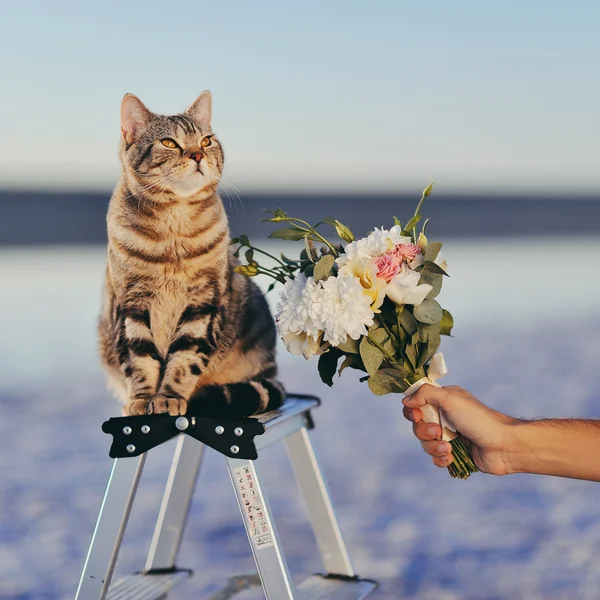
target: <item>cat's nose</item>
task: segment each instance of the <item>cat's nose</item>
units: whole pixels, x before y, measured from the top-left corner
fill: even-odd
[[[192,152],[191,154],[190,152],[190,157],[198,163],[200,163],[202,158],[204,156],[202,152]]]

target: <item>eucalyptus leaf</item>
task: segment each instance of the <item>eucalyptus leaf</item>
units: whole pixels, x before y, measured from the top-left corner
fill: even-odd
[[[425,261],[429,261],[434,262],[442,248],[442,243],[438,242],[429,242],[424,257]]]
[[[405,354],[411,365],[413,369],[417,368],[418,358],[418,351],[416,346],[412,344],[407,344],[405,348]]]
[[[423,344],[427,344],[429,340],[432,336],[438,335],[439,337],[441,328],[440,323],[430,325],[420,323],[419,330],[419,342]]]
[[[416,367],[420,368],[427,364],[435,354],[439,348],[441,341],[440,335],[439,331],[434,331],[432,330],[428,337],[427,343],[422,346],[420,350],[420,354],[418,363]]]
[[[359,349],[361,358],[363,362],[365,369],[369,375],[373,375],[376,373],[384,359],[383,353],[369,342],[366,336],[361,339]]]
[[[429,300],[425,299],[420,305],[415,307],[413,311],[413,315],[419,322],[427,324],[435,324],[440,322],[443,315],[443,310],[437,301],[431,299]]]
[[[340,367],[338,372],[338,376],[341,376],[342,372],[347,368],[353,365],[357,357],[353,355],[349,355],[347,356],[346,356]]]
[[[440,332],[442,336],[443,335],[450,336],[452,329],[454,326],[454,320],[450,312],[444,309],[440,324],[441,328]]]
[[[443,275],[439,273],[435,273],[428,268],[424,268],[421,272],[421,279],[419,280],[419,284],[427,284],[433,287],[429,293],[426,298],[428,299],[432,299],[436,298],[439,294],[441,290],[443,282]]]
[[[380,327],[376,329],[369,331],[369,336],[373,339],[387,352],[391,355],[394,355],[395,351],[395,347],[393,341],[383,327]]]
[[[418,331],[418,324],[413,315],[404,306],[402,310],[397,310],[397,316],[398,322],[407,334],[411,336]]]
[[[396,363],[393,367],[388,367],[380,369],[378,372],[379,373],[385,374],[390,376],[397,380],[401,384],[405,378],[408,377],[409,373],[404,367]]]
[[[332,348],[326,352],[320,355],[318,363],[318,371],[322,381],[330,387],[333,385],[333,378],[337,370],[337,365],[339,358],[344,354],[336,348]]]
[[[423,268],[427,269],[431,272],[439,274],[446,276],[449,276],[447,272],[441,267],[435,263],[431,261],[425,261],[423,264]]]
[[[289,228],[282,228],[275,231],[271,233],[268,237],[275,239],[282,239],[287,240],[298,241],[304,238],[308,234],[301,230],[291,227]]]
[[[329,254],[327,254],[320,259],[316,264],[314,268],[314,278],[315,282],[328,278],[331,273],[335,260],[333,256]]]
[[[348,353],[355,354],[359,354],[359,340],[354,340],[348,336],[345,342],[338,345],[337,348],[343,352]]]
[[[379,372],[369,377],[368,382],[369,388],[374,394],[379,396],[391,393],[403,393],[409,386],[403,382],[399,383],[397,379],[386,373]]]

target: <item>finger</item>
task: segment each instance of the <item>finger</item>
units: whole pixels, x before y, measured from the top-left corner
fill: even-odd
[[[421,411],[418,409],[414,409],[403,407],[403,414],[406,419],[415,423],[419,423],[422,419]]]
[[[423,441],[440,440],[442,435],[442,430],[440,425],[422,422],[413,424],[413,431],[415,435],[419,440]]]
[[[440,457],[434,456],[432,459],[433,464],[441,468],[447,467],[452,463],[453,459],[453,458],[452,454],[451,454]]]
[[[422,441],[421,444],[425,452],[430,455],[434,457],[442,457],[447,456],[451,453],[452,449],[450,445],[446,442],[434,441]]]

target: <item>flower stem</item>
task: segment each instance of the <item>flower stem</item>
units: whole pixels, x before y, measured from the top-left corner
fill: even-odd
[[[447,468],[452,478],[467,479],[471,474],[479,471],[471,457],[468,449],[462,440],[461,436],[457,435],[454,439],[450,441],[451,446],[454,459],[452,464]]]

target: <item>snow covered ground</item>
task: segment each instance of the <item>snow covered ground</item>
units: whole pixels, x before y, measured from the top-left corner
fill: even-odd
[[[504,478],[476,475],[467,482],[456,481],[430,464],[402,417],[398,397],[375,398],[350,374],[328,389],[318,379],[315,364],[281,353],[283,377],[288,389],[320,395],[324,405],[314,413],[317,426],[312,436],[328,478],[344,534],[359,574],[382,582],[375,599],[441,600],[597,600],[600,588],[600,489],[599,484],[521,475]],[[54,600],[73,596],[110,468],[109,437],[100,431],[101,422],[117,413],[117,407],[107,396],[95,354],[94,328],[103,268],[103,250],[93,248],[42,250],[3,250],[0,254],[0,504],[0,598]],[[577,242],[527,241],[505,248],[497,242],[447,243],[452,275],[441,298],[456,317],[455,339],[445,340],[443,348],[451,371],[445,382],[462,384],[495,408],[519,416],[600,416],[600,316],[598,312],[600,240],[582,239]],[[252,570],[253,562],[221,456],[209,450],[201,473],[179,564],[195,570],[195,576],[169,596],[175,600],[207,597],[232,573]],[[259,460],[293,574],[299,577],[320,570],[318,556],[285,455],[270,448]],[[154,451],[148,461],[117,569],[117,575],[142,568],[170,458],[172,443]]]

